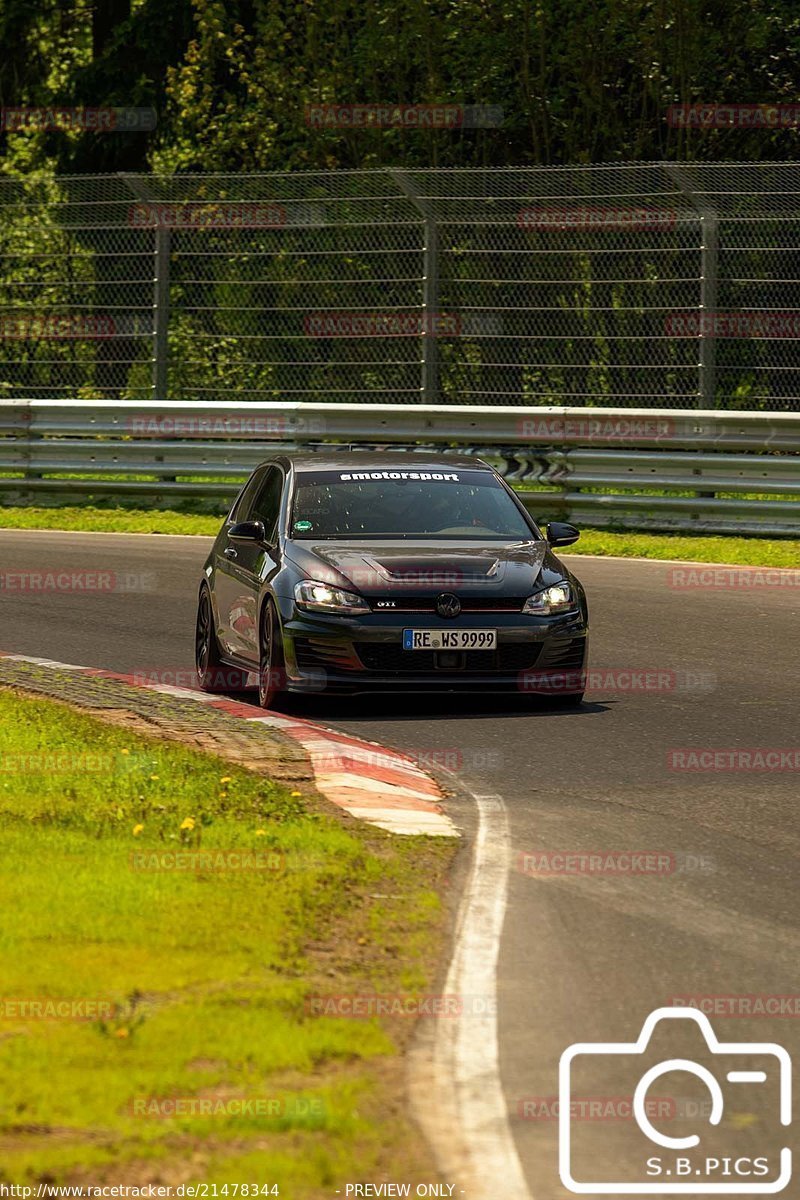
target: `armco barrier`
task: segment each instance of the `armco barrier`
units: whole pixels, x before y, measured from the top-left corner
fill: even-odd
[[[566,518],[593,525],[687,531],[800,534],[800,414],[596,408],[276,403],[227,404],[32,400],[0,400],[0,488],[7,498],[43,492],[73,496],[120,494],[165,499],[181,495],[228,499],[259,460],[282,447],[391,446],[414,453],[427,446],[455,454],[477,454],[494,462],[536,516]]]

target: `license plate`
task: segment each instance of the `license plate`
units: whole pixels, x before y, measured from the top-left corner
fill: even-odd
[[[403,629],[403,650],[493,650],[497,648],[497,630],[493,629],[472,630],[468,629],[448,630]]]

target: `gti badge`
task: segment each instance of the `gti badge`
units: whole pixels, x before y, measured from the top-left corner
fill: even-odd
[[[380,609],[387,609],[396,607],[396,601],[390,600],[381,600],[376,602],[376,607]]]
[[[439,616],[445,618],[455,618],[461,613],[461,603],[457,596],[450,593],[444,593],[436,598],[435,607],[436,611]]]

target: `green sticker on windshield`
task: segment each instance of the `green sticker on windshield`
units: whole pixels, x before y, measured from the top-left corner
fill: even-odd
[[[307,532],[313,529],[313,523],[308,520],[299,520],[294,522],[294,530],[297,532]]]

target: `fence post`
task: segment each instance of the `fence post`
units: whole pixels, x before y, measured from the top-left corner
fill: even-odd
[[[152,390],[154,400],[166,400],[168,388],[168,344],[170,285],[169,273],[170,257],[170,230],[157,225],[155,230],[154,275],[153,377]]]
[[[699,306],[701,318],[699,343],[698,378],[698,408],[711,409],[716,408],[716,340],[711,324],[701,319],[707,314],[712,314],[716,311],[718,274],[718,216],[716,210],[703,200],[699,200],[689,175],[683,167],[673,163],[663,163],[664,169],[680,189],[699,216],[701,269]]]
[[[439,396],[439,348],[437,340],[437,332],[439,320],[439,256],[438,229],[434,220],[428,215],[425,219],[424,268],[423,291],[423,309],[425,316],[423,336],[422,387],[423,402],[427,404],[437,404]]]
[[[705,205],[699,205],[702,241],[701,246],[701,294],[700,298],[701,314],[715,313],[717,304],[718,258],[718,221],[716,212]],[[699,368],[699,390],[702,407],[706,409],[716,408],[716,337],[706,321],[701,329]]]
[[[42,472],[33,470],[30,464],[36,449],[35,443],[42,439],[42,434],[34,431],[33,426],[34,411],[27,401],[20,411],[19,423],[14,425],[13,436],[21,440],[26,440],[27,444],[23,452],[24,458],[23,472],[25,480],[42,479]],[[34,491],[24,491],[20,494],[29,502],[35,495]],[[18,411],[15,407],[14,412]]]
[[[153,400],[166,400],[168,385],[168,335],[170,312],[170,245],[171,241],[169,228],[162,226],[156,215],[154,232],[153,285],[153,324],[150,333],[153,340],[151,391]],[[137,200],[146,205],[153,205],[157,203],[151,194],[151,179],[119,171],[119,176]]]
[[[440,382],[439,375],[439,349],[437,338],[439,311],[439,252],[438,227],[427,202],[417,194],[404,172],[389,168],[388,172],[423,218],[424,239],[423,248],[423,278],[422,301],[423,313],[421,391],[423,403],[430,404],[438,403]]]

